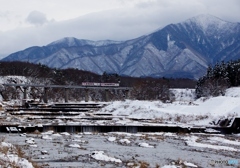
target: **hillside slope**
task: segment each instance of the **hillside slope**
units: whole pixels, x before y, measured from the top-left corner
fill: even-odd
[[[51,43],[42,47],[35,46],[12,54],[3,59],[2,61],[12,61],[19,60],[45,64],[51,67],[62,68],[74,68],[94,72],[100,74],[104,72],[115,73],[122,75],[137,77],[145,76],[160,77],[184,77],[197,79],[205,73],[208,65],[221,61],[235,60],[240,58],[240,24],[227,22],[210,15],[200,15],[181,23],[169,25],[151,34],[127,41],[113,41],[109,40],[103,41],[80,40],[72,37],[68,37]]]

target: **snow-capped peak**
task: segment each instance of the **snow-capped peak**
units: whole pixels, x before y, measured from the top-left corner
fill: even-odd
[[[203,31],[206,31],[210,29],[222,30],[227,28],[227,27],[229,28],[234,25],[234,23],[228,22],[221,19],[217,17],[213,16],[209,14],[201,14],[203,15],[199,15],[195,17],[191,18],[184,22],[185,24],[189,24],[194,23],[200,27],[201,27]]]
[[[76,45],[77,39],[73,37],[67,37],[63,38],[63,39],[59,41],[59,43],[64,42],[68,44],[69,46],[73,46]]]
[[[87,40],[83,39],[79,39],[72,37],[67,37],[63,38],[59,40],[53,42],[49,44],[48,45],[48,46],[55,45],[59,45],[67,47],[81,46],[85,45],[98,46],[104,46],[112,44],[118,44],[122,42],[120,41],[105,40],[95,41]]]
[[[85,45],[93,42],[94,41],[86,40],[80,40],[76,38],[72,37],[67,37],[63,38],[59,40],[53,42],[49,44],[48,45],[48,46],[55,45],[61,45],[70,47],[82,45]]]
[[[63,38],[59,40],[53,42],[47,45],[54,45],[62,43],[69,43],[67,44],[72,43],[76,40],[75,39],[74,37],[66,37],[64,38]]]

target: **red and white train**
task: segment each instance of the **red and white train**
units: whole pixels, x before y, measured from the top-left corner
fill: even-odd
[[[119,83],[104,83],[90,82],[82,82],[82,86],[94,86],[99,87],[97,86],[101,87],[99,86],[108,87],[118,87],[119,85]]]

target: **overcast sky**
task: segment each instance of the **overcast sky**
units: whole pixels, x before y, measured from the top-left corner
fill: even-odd
[[[202,14],[210,14],[231,22],[240,22],[240,0],[0,0],[0,58],[6,56],[11,53],[33,46],[41,46],[46,45],[51,42],[66,37],[75,37],[80,39],[99,40],[103,40],[107,39],[114,40],[125,40],[135,38],[150,33],[171,23],[176,23],[181,22],[189,18]]]

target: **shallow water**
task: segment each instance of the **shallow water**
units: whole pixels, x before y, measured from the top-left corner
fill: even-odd
[[[131,167],[132,164],[138,165],[146,163],[150,167],[154,167],[168,165],[172,165],[174,161],[175,164],[182,165],[182,162],[186,161],[194,164],[200,167],[225,167],[225,164],[212,164],[213,161],[236,159],[240,161],[240,154],[239,156],[240,147],[235,145],[225,144],[225,146],[231,146],[239,150],[235,152],[225,150],[221,150],[197,147],[187,145],[184,138],[192,136],[191,134],[168,134],[164,133],[160,134],[143,134],[110,133],[98,134],[100,133],[93,134],[89,133],[87,134],[73,134],[69,135],[49,134],[49,139],[42,139],[43,134],[28,134],[26,136],[20,136],[17,134],[0,134],[1,137],[5,137],[4,141],[9,142],[15,145],[19,145],[25,152],[28,157],[35,162],[44,167],[98,167]],[[107,161],[100,161],[91,157],[91,154],[95,151],[104,151],[105,155],[121,160],[123,163],[118,163]],[[220,135],[200,134],[193,136],[198,136],[200,141],[203,143],[210,143],[207,141],[209,137],[219,136]],[[30,137],[34,138],[36,147],[32,147],[24,141]],[[131,142],[128,144],[124,144],[120,143],[120,139],[127,139]],[[139,144],[144,142],[154,147],[140,147]],[[75,148],[68,146],[71,144],[76,144],[80,146],[80,148]],[[116,141],[108,141],[109,137],[116,137]],[[239,137],[235,136],[230,138],[239,140]],[[42,154],[41,151],[47,151],[49,154]]]

